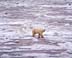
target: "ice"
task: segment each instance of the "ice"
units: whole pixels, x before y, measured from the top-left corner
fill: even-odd
[[[55,46],[51,45],[53,46],[49,45],[43,45],[39,44],[35,44],[31,47],[33,47],[32,50],[44,50],[55,49],[60,49],[65,48],[60,46]]]
[[[37,57],[44,56],[48,56],[48,54],[42,53],[41,54],[37,53],[30,53],[32,54],[27,53],[27,54],[22,55],[25,56],[29,56],[27,55],[32,56],[39,56]]]
[[[0,58],[32,58],[32,57],[34,58],[41,58],[39,57],[44,58],[72,58],[72,29],[72,12],[71,14],[72,10],[71,11],[72,7],[72,1],[68,0],[59,0],[61,1],[57,0],[0,0]],[[45,30],[44,34],[43,32],[44,38],[42,38],[32,37],[32,29],[34,28],[40,28],[45,29]],[[31,57],[28,56],[33,56]],[[26,55],[27,57],[25,57]]]
[[[36,42],[38,42],[38,39],[34,38],[32,40]]]
[[[63,44],[65,45],[65,47],[70,50],[72,50],[71,47],[72,49],[72,43],[71,42],[67,42]]]
[[[3,58],[9,58],[11,57],[7,54],[4,54],[0,57]]]

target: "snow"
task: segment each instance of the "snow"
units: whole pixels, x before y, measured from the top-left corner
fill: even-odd
[[[51,45],[53,46],[49,45],[43,45],[39,44],[35,44],[31,47],[33,47],[32,50],[45,50],[56,49],[61,49],[65,47],[59,46],[55,46]]]
[[[72,7],[67,4],[68,1],[68,3],[71,1],[65,0],[67,1],[63,0],[59,1],[57,0],[53,0],[55,1],[51,0],[46,1],[44,0],[18,0],[20,1],[14,0],[11,1],[7,0],[9,1],[3,0],[1,0],[0,3],[0,51],[1,53],[2,51],[2,55],[0,52],[0,56],[2,58],[10,58],[11,55],[11,58],[15,57],[17,58],[22,56],[24,58],[24,56],[34,56],[34,58],[41,58],[39,57],[44,58],[72,58],[71,53],[72,55],[72,25],[71,20],[72,22],[72,16],[71,11]],[[32,37],[32,29],[35,28],[42,28],[46,30],[43,34],[44,36],[44,38],[37,39],[39,38],[35,37]],[[51,53],[50,53],[45,52],[44,54],[43,50],[47,51],[45,50],[51,51]],[[39,51],[37,52],[28,53],[30,51],[33,51],[35,50]],[[18,56],[14,56],[17,55],[13,53],[18,53]],[[22,51],[28,51],[27,53],[26,53]],[[11,54],[11,53],[14,55],[13,57]],[[41,49],[41,53],[39,52]],[[6,52],[8,53],[3,53]],[[6,13],[8,14],[5,14]],[[43,41],[44,40],[46,41]],[[66,51],[63,51],[64,50]]]
[[[3,58],[9,58],[11,57],[7,54],[4,54],[0,57]]]

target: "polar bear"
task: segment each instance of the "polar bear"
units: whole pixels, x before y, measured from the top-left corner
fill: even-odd
[[[43,34],[45,31],[45,29],[41,28],[33,28],[32,31],[32,35],[34,38],[36,34],[38,34],[38,38],[44,38]]]

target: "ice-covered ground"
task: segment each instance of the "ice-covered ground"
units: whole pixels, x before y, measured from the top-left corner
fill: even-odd
[[[17,0],[19,1],[15,0],[0,0],[0,58],[41,58],[39,57],[44,58],[72,58],[72,12],[71,14],[72,10],[72,4],[71,6],[72,1],[66,0],[59,0],[61,1],[57,0]],[[44,38],[39,39],[36,37],[32,37],[32,28],[36,28],[38,27],[46,29],[45,33],[44,31]]]

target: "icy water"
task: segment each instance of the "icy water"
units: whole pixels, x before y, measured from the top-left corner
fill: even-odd
[[[66,0],[59,0],[61,1],[57,0],[11,0],[13,1],[9,0],[0,0],[0,58],[72,58],[72,12],[71,14],[72,10],[72,4],[71,6],[72,1]],[[44,38],[37,39],[39,38],[36,37],[32,37],[32,28],[37,28],[35,27],[40,27],[45,29],[46,31],[44,33]]]

